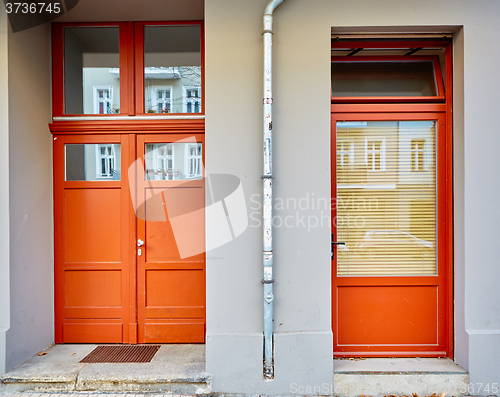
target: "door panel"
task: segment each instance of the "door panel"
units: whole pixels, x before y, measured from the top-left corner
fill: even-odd
[[[437,286],[359,286],[355,287],[338,287],[338,321],[339,345],[387,345],[404,344],[437,345],[437,319],[438,305]]]
[[[105,263],[114,262],[119,263],[121,256],[121,224],[120,220],[121,214],[120,189],[114,188],[102,188],[94,189],[65,189],[65,241],[66,261],[86,263],[101,262]]]
[[[131,232],[128,222],[121,220],[130,211],[129,202],[128,182],[120,177],[121,170],[128,167],[129,158],[125,155],[129,148],[128,136],[114,135],[90,136],[54,136],[55,267],[56,343],[115,343],[130,342],[129,333],[131,319],[129,315],[130,297],[129,291],[130,273],[129,236]]]
[[[446,197],[447,185],[445,176],[448,165],[446,155],[447,136],[443,113],[395,114],[338,114],[332,113],[332,153],[336,153],[332,166],[332,195],[336,200],[332,213],[334,242],[345,242],[343,246],[336,245],[332,263],[334,355],[340,356],[367,355],[377,356],[446,355],[446,281],[447,273],[445,208],[439,204]]]
[[[205,307],[204,186],[202,178],[201,159],[202,153],[196,143],[203,143],[202,136],[192,137],[191,141],[183,142],[190,136],[176,135],[138,135],[137,157],[142,160],[146,170],[137,173],[138,206],[137,238],[145,243],[140,247],[142,255],[138,255],[138,299],[139,343],[203,343],[205,336]]]

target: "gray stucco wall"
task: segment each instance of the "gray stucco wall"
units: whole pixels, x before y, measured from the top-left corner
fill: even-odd
[[[8,110],[8,24],[7,15],[4,7],[0,7],[0,171],[0,237],[0,248],[4,254],[0,263],[0,374],[5,371],[6,355],[6,333],[10,325],[10,304],[9,294],[10,292],[9,273],[9,180],[8,163],[9,159],[8,146],[9,134],[8,129],[9,125]]]
[[[52,343],[54,339],[53,290],[52,175],[52,138],[47,125],[51,120],[50,83],[50,25],[46,24],[28,30],[9,34],[9,143],[10,161],[9,165],[10,191],[10,328],[7,334],[7,370],[19,364],[31,356]]]
[[[500,31],[497,19],[500,14],[500,3],[490,0],[481,1],[481,6],[465,0],[421,1],[382,0],[377,2],[361,0],[287,0],[276,10],[274,29],[274,158],[276,196],[299,199],[314,193],[315,197],[330,197],[330,116],[329,97],[330,75],[330,30],[358,32],[454,32],[454,111],[455,335],[455,360],[470,370],[472,382],[492,383],[500,380],[500,314],[500,296],[495,292],[500,273],[499,261],[500,247],[495,241],[499,234],[500,213],[497,209],[497,197],[500,192],[500,180],[485,170],[497,170],[500,135],[494,118],[500,81],[496,70],[500,56],[493,51]],[[275,232],[276,300],[275,324],[276,328],[276,378],[274,382],[264,382],[261,375],[262,289],[261,284],[261,229],[251,226],[235,240],[207,254],[207,371],[214,373],[214,390],[260,393],[273,392],[288,393],[292,382],[331,382],[331,358],[329,226],[309,229],[305,226],[277,228]],[[206,43],[206,168],[209,173],[231,172],[242,179],[248,207],[257,207],[250,198],[261,193],[262,43],[262,14],[267,1],[211,0],[205,3]],[[207,240],[221,231],[220,224],[207,222]],[[280,216],[294,215],[292,210],[275,211]],[[314,368],[314,375],[305,376],[307,368]],[[318,214],[313,211],[301,211],[299,215]],[[309,338],[307,350],[301,338]]]

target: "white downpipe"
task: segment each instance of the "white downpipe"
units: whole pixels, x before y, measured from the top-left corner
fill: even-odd
[[[274,378],[274,355],[273,302],[274,298],[273,291],[273,265],[272,222],[273,195],[272,186],[273,182],[272,159],[272,104],[273,100],[272,89],[272,35],[273,11],[285,0],[271,0],[266,7],[263,19],[264,26],[263,35],[264,46],[263,111],[263,173],[262,177],[263,183],[263,277],[264,309],[263,374],[265,379],[270,380]]]

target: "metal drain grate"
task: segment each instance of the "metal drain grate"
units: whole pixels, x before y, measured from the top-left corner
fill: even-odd
[[[80,363],[143,363],[150,362],[153,357],[159,349],[161,345],[128,345],[124,346],[98,346],[89,354],[80,361]]]

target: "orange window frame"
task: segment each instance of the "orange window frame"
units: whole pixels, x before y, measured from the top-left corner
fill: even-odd
[[[437,221],[439,246],[438,250],[439,260],[445,261],[443,268],[445,274],[439,274],[438,277],[444,277],[445,296],[442,305],[445,327],[443,334],[445,355],[453,360],[454,323],[453,302],[454,291],[453,278],[454,250],[453,245],[453,132],[452,100],[453,96],[452,51],[451,40],[433,41],[348,41],[348,42],[332,41],[331,48],[350,50],[357,48],[386,49],[400,49],[424,47],[431,48],[444,48],[444,84],[437,79],[442,76],[440,63],[438,57],[433,58],[440,97],[331,97],[331,116],[332,127],[331,154],[336,153],[336,132],[333,128],[336,121],[375,120],[395,119],[399,118],[407,120],[411,119],[434,118],[444,121],[445,129],[437,138],[439,170],[437,175],[440,180],[440,192],[437,198]],[[332,329],[334,333],[337,328],[336,291],[338,285],[349,283],[349,279],[339,280],[335,253],[332,263]],[[356,56],[338,57],[332,56],[331,61],[345,59],[349,61],[366,60],[374,61],[381,60],[407,60],[424,58],[415,56],[397,57],[366,57]],[[332,162],[332,198],[336,197],[336,186],[334,182],[336,177],[336,155]],[[334,356],[349,357],[353,353],[336,351],[337,346],[334,338]],[[399,353],[389,352],[387,356],[415,356],[414,352]],[[409,283],[419,282],[416,277],[405,277]],[[357,277],[356,282],[370,281],[365,277]],[[336,207],[332,206],[332,220],[336,218]],[[366,355],[384,356],[383,352],[374,352]],[[389,286],[391,280],[396,281],[394,277],[385,281]]]
[[[145,26],[181,26],[200,25],[201,59],[201,88],[202,92],[201,103],[201,112],[194,115],[205,115],[205,110],[204,45],[204,34],[203,21],[175,21],[161,22],[149,21],[147,22],[109,22],[87,23],[53,23],[52,28],[52,89],[53,117],[81,117],[98,116],[104,119],[108,117],[121,116],[147,115],[153,117],[158,114],[145,113],[144,102],[144,47],[143,34]],[[98,115],[94,114],[65,114],[64,73],[64,28],[78,28],[79,27],[119,27],[120,93],[120,111],[119,115],[113,114]],[[176,113],[176,115],[192,115],[192,113]]]

